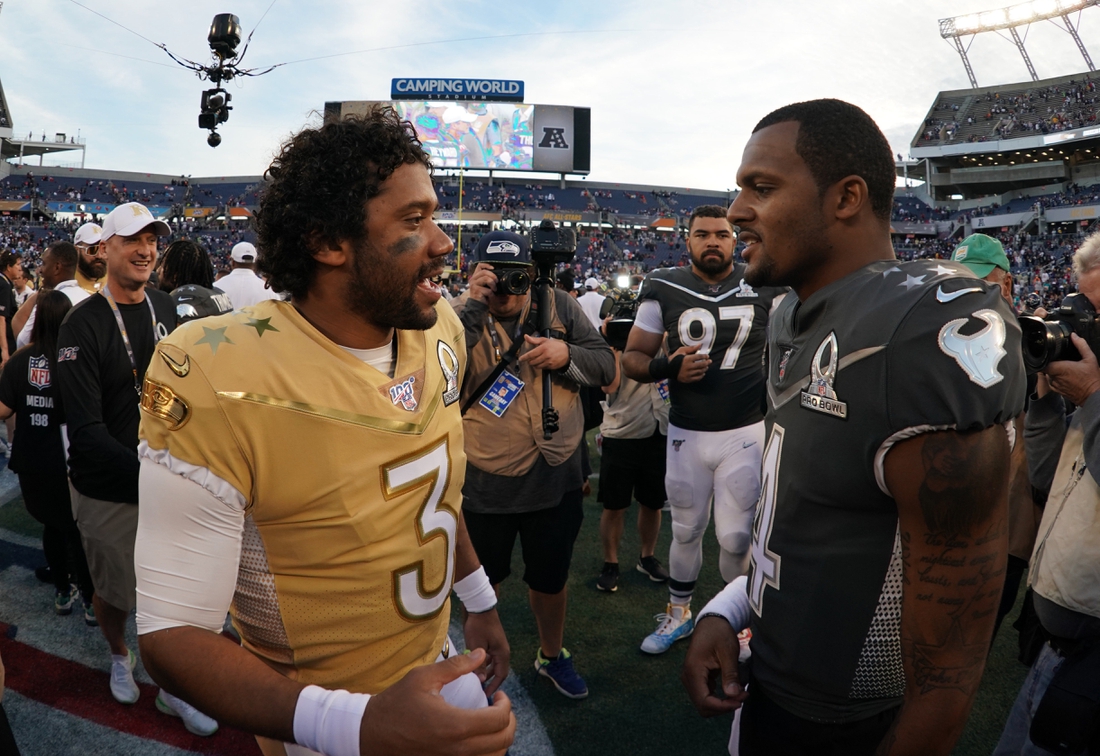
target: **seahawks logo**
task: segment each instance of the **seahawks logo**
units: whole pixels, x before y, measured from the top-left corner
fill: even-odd
[[[513,257],[519,257],[521,250],[519,245],[512,241],[506,240],[494,240],[487,245],[486,252],[487,255],[510,255]]]

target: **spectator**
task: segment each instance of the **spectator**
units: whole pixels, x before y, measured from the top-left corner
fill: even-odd
[[[78,228],[73,238],[73,242],[80,253],[76,278],[81,288],[91,294],[97,293],[104,284],[107,266],[106,255],[101,245],[103,231],[101,227],[94,223],[86,223]]]
[[[73,306],[92,295],[80,287],[74,276],[77,269],[79,251],[72,243],[61,241],[49,246],[43,256],[39,273],[44,289],[51,289],[62,292],[68,297]],[[17,338],[17,343],[21,347],[30,342],[35,317],[38,294],[29,298],[15,318],[15,325],[20,326],[20,320],[24,321]]]
[[[22,256],[10,250],[0,255],[0,366],[8,360],[11,351],[15,350],[15,340],[12,328],[12,320],[18,308],[16,303],[14,287],[12,277],[21,266]]]
[[[600,281],[593,277],[589,277],[585,282],[585,291],[582,295],[578,297],[577,301],[595,329],[599,329],[602,324],[602,319],[600,314],[605,298],[598,290],[600,286]]]
[[[278,294],[271,290],[255,272],[255,263],[257,258],[256,247],[248,242],[240,242],[233,247],[231,254],[231,272],[218,280],[218,286],[229,298],[235,310],[251,306],[265,300],[278,299]]]
[[[20,431],[13,441],[9,468],[18,475],[20,487],[28,512],[43,525],[43,549],[55,587],[54,610],[59,615],[70,615],[79,589],[85,610],[85,620],[90,626],[96,624],[92,602],[94,591],[79,533],[72,512],[61,434],[61,413],[56,380],[57,336],[62,321],[73,304],[63,293],[47,291],[39,299],[39,312],[29,345],[16,351],[0,375],[0,417],[16,416]]]
[[[59,336],[58,375],[69,440],[69,464],[73,507],[95,586],[95,612],[111,654],[110,691],[118,703],[135,704],[140,694],[132,675],[137,658],[125,643],[125,625],[136,603],[134,557],[138,509],[138,401],[142,381],[157,342],[175,329],[176,316],[170,296],[145,286],[156,259],[157,237],[171,232],[166,222],[156,220],[140,203],[119,204],[105,219],[99,246],[106,258],[106,276],[100,296],[91,297],[64,320]],[[181,716],[190,731],[208,735],[217,730],[217,723],[162,691],[157,704]]]

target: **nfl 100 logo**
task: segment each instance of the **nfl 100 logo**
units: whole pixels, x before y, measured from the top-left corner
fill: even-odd
[[[44,356],[30,357],[29,363],[28,380],[30,385],[41,390],[48,388],[50,385],[50,372],[48,359]]]

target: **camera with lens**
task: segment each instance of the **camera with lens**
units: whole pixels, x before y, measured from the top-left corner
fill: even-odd
[[[1079,361],[1082,357],[1071,341],[1070,334],[1076,334],[1087,342],[1092,351],[1100,351],[1100,328],[1097,323],[1097,313],[1090,300],[1084,294],[1076,293],[1066,297],[1059,308],[1051,312],[1043,319],[1033,315],[1021,315],[1018,320],[1022,333],[1023,358],[1028,373],[1040,372],[1052,361]]]
[[[498,294],[519,295],[527,293],[531,286],[531,278],[527,268],[513,268],[499,267],[492,270],[497,279],[496,291]]]
[[[609,345],[620,351],[624,351],[630,331],[634,323],[640,303],[635,293],[628,289],[616,289],[609,293],[601,306],[600,313],[601,319],[611,318],[605,325],[605,339]]]
[[[531,257],[539,268],[548,270],[558,264],[568,263],[574,258],[576,247],[576,234],[572,229],[556,227],[550,219],[544,219],[537,228],[532,229],[529,235],[529,246]]]

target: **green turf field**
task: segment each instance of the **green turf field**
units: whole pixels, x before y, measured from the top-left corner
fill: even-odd
[[[598,532],[600,508],[592,495],[585,500],[585,520],[575,548],[569,591],[565,644],[574,655],[577,668],[589,685],[590,697],[576,702],[559,695],[548,680],[539,678],[532,667],[538,642],[534,620],[527,603],[518,543],[513,561],[512,576],[503,583],[499,611],[512,648],[512,667],[534,700],[558,756],[605,756],[609,754],[726,754],[731,717],[704,720],[696,713],[678,679],[687,641],[681,642],[663,656],[651,657],[638,650],[642,639],[657,626],[651,616],[665,609],[667,589],[632,569],[638,555],[637,531],[633,524],[634,508],[628,514],[626,531],[620,553],[622,576],[617,593],[609,594],[597,591],[594,584],[602,564]],[[1011,626],[1019,609],[1019,604],[1000,629],[971,718],[954,754],[958,756],[989,756],[1027,671],[1016,659],[1016,632]],[[710,598],[723,584],[717,568],[717,547],[712,525],[704,540],[704,564],[696,596]],[[671,532],[666,512],[656,554],[666,566]],[[699,610],[706,599],[696,598],[692,609]]]

